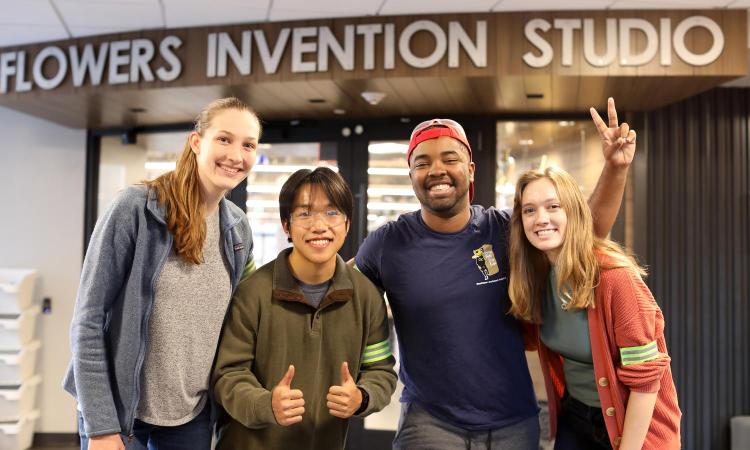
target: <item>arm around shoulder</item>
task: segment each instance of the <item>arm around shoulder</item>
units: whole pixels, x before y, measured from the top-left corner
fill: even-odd
[[[258,300],[252,294],[252,277],[242,283],[234,295],[228,316],[222,332],[214,370],[212,376],[212,388],[217,401],[231,417],[248,428],[259,428],[276,423],[272,408],[272,400],[271,391],[263,386],[252,371],[255,359],[256,343],[256,332],[259,322]]]
[[[382,296],[374,285],[367,280],[362,281],[368,285],[360,288],[366,297],[369,320],[367,338],[365,348],[360,365],[359,375],[357,381],[357,386],[364,390],[369,398],[366,408],[358,412],[357,416],[365,416],[383,409],[390,401],[392,395],[396,388],[397,376],[393,368],[395,364],[395,359],[391,351],[391,346],[386,305]]]
[[[247,256],[241,279],[244,279],[256,270],[257,268],[253,255],[254,245],[251,228],[247,217],[242,218],[244,222],[244,226],[243,226],[245,237]]]
[[[368,278],[374,284],[379,288],[383,289],[381,277],[381,260],[384,244],[385,246],[385,236],[388,229],[391,224],[387,223],[369,234],[362,243],[355,256],[352,262],[353,267]]]

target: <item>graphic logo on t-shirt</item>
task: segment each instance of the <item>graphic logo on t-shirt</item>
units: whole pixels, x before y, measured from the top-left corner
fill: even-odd
[[[485,280],[488,280],[490,276],[498,273],[499,271],[498,265],[491,244],[484,244],[483,246],[477,249],[473,250],[473,258],[478,268],[484,277]]]

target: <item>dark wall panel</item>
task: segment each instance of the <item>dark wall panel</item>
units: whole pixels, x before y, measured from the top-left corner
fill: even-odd
[[[750,89],[715,89],[706,93],[656,111],[645,113],[639,118],[646,126],[646,143],[648,154],[647,232],[644,258],[650,269],[648,283],[664,312],[667,322],[667,337],[675,380],[684,416],[682,424],[683,449],[729,449],[729,419],[736,415],[750,415],[750,265],[750,180],[750,143],[748,134],[750,121]]]

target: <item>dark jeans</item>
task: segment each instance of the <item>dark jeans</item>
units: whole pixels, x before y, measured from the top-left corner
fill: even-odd
[[[561,410],[558,416],[554,450],[611,450],[611,446],[601,410],[599,407],[591,407],[571,397],[566,394],[561,403]]]
[[[172,427],[151,425],[137,420],[135,421],[132,440],[129,440],[127,436],[121,436],[127,450],[211,450],[212,432],[210,425],[210,407],[207,405],[200,414],[189,422],[182,425]],[[88,450],[88,438],[81,436],[81,450]],[[83,422],[79,413],[79,429],[84,430]]]

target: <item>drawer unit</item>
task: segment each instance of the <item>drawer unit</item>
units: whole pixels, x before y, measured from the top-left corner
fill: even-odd
[[[0,423],[0,449],[7,450],[24,450],[30,448],[32,444],[36,421],[39,416],[39,411],[36,410],[25,416],[16,422],[4,423]]]
[[[4,387],[0,388],[0,423],[5,422],[15,422],[34,411],[36,407],[36,400],[41,381],[41,375],[36,375],[19,386],[11,387]]]
[[[33,307],[17,315],[0,315],[0,352],[5,351],[20,351],[26,345],[30,344],[37,336],[38,325],[40,316],[40,312],[39,308]]]
[[[0,315],[17,315],[33,306],[38,307],[38,298],[34,294],[34,289],[36,285],[37,275],[36,271],[29,269],[0,269]]]
[[[21,351],[0,351],[0,386],[16,386],[21,385],[24,381],[33,377],[36,373],[38,358],[39,358],[40,342],[37,340],[26,346]]]

